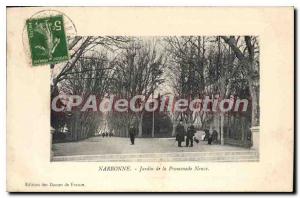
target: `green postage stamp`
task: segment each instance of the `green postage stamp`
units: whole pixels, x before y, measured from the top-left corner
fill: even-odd
[[[26,22],[30,48],[32,61],[33,66],[45,64],[52,64],[64,61],[69,59],[67,42],[64,27],[63,15],[55,15],[57,16],[52,16],[41,18],[32,19],[28,19]]]

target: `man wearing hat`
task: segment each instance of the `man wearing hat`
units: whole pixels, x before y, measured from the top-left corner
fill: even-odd
[[[193,147],[193,138],[196,132],[195,128],[193,124],[190,124],[192,125],[188,128],[187,133],[186,143],[186,147],[188,147],[190,143],[190,148],[191,147]]]
[[[131,123],[129,129],[129,135],[131,143],[131,145],[135,145],[134,144],[136,133],[136,127],[135,129],[134,124]]]
[[[182,121],[181,119],[179,123],[176,127],[176,141],[178,141],[178,147],[181,147],[181,143],[184,141],[185,137],[185,130],[183,124],[182,126]]]

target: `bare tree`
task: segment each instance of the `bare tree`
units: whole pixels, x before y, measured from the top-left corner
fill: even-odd
[[[199,97],[199,96],[203,95],[205,89],[204,74],[205,65],[206,61],[205,52],[206,52],[205,45],[205,37],[195,36],[184,36],[180,37],[168,37],[164,39],[167,44],[166,49],[169,53],[172,58],[169,62],[169,67],[171,71],[171,74],[173,81],[174,90],[175,94],[182,98],[192,100]],[[199,116],[204,115],[199,112],[194,112],[189,109],[183,112],[173,112],[174,115],[170,116],[173,118],[173,130],[172,134],[175,135],[175,126],[178,119],[183,119],[187,123],[194,123]]]
[[[256,126],[259,125],[259,90],[259,51],[257,38],[253,36],[244,36],[245,45],[244,49],[241,49],[237,44],[237,39],[233,36],[228,37],[224,36],[222,36],[223,40],[229,45],[234,52],[236,56],[239,60],[240,62],[240,66],[246,74],[252,101],[252,126]]]
[[[96,95],[99,99],[103,98],[108,91],[110,79],[110,68],[108,60],[106,56],[102,54],[94,54],[93,56],[85,57],[80,57],[72,69],[68,73],[60,84],[60,92],[65,94],[76,95],[80,96],[84,99],[91,95]],[[92,111],[80,111],[80,109],[75,109],[71,111],[73,112],[68,112],[69,122],[68,121],[69,128],[72,133],[72,139],[77,140],[89,137],[94,135],[100,124],[100,119],[102,115],[99,111],[94,112]]]
[[[158,53],[154,42],[151,41],[147,42],[143,42],[140,40],[135,40],[128,45],[121,53],[118,59],[117,59],[111,63],[114,67],[114,79],[112,84],[113,86],[111,91],[121,97],[129,99],[137,95],[143,95],[145,99],[137,101],[136,105],[144,105],[151,95],[153,95],[154,91],[158,86],[164,82],[162,76],[165,64],[164,55]],[[124,118],[121,122],[126,123],[126,132],[130,122],[132,122],[133,116],[137,122],[139,131],[138,136],[142,136],[142,123],[144,112],[144,107],[141,112],[132,113],[134,112],[123,113]]]
[[[225,99],[249,87],[253,102],[252,107],[252,124],[257,124],[258,114],[258,78],[259,80],[258,69],[259,65],[258,56],[259,49],[256,37],[245,36],[243,41],[240,37],[213,37],[184,36],[185,37],[168,37],[164,40],[168,43],[166,49],[172,57],[169,62],[171,66],[174,92],[182,98],[196,99],[202,96],[219,97]],[[223,142],[224,128],[224,112],[217,112],[213,114],[209,114],[202,111],[196,113],[188,110],[180,113],[175,112],[173,117],[175,120],[179,119],[183,119],[188,123],[193,123],[197,120],[201,125],[209,123],[211,125],[214,120],[221,118],[219,135],[221,142]]]
[[[89,53],[98,46],[99,46],[103,47],[112,51],[116,50],[118,48],[122,48],[122,45],[128,42],[130,40],[126,37],[118,37],[120,36],[113,37],[109,36],[103,37],[100,36],[96,37],[89,36],[87,37],[75,36],[77,37],[70,38],[68,42],[69,43],[70,59],[67,63],[61,66],[60,70],[57,75],[53,76],[52,77],[51,81],[52,81],[51,91],[53,91],[57,88],[57,84],[65,79],[65,75],[66,77],[70,71],[71,72],[80,57],[84,56],[85,53]],[[54,69],[55,65],[53,64],[52,64],[50,69]]]

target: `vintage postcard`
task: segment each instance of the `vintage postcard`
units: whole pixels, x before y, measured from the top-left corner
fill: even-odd
[[[294,131],[294,8],[288,7],[92,7],[8,7],[7,12],[7,191],[12,192],[293,192]]]

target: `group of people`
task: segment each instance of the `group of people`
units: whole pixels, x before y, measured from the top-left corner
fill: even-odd
[[[193,147],[194,140],[197,144],[199,141],[198,139],[194,138],[196,131],[196,130],[193,124],[190,125],[187,129],[187,131],[185,131],[185,129],[182,123],[182,121],[181,119],[179,123],[176,127],[176,140],[178,143],[178,147],[182,147],[182,142],[186,141],[184,142],[186,143],[185,146],[188,147]],[[208,141],[208,144],[211,144],[217,142],[218,138],[218,134],[217,131],[214,130],[211,135],[209,132],[209,130],[204,130],[205,132],[205,136],[203,139],[203,141]],[[129,129],[128,131],[131,144],[134,145],[137,132],[136,127],[135,129],[134,125],[130,125]]]
[[[182,123],[182,120],[180,120],[180,121],[176,128],[176,140],[178,143],[178,147],[180,147],[182,146],[182,142],[186,141],[186,145],[184,146],[189,147],[187,146],[193,147],[193,142],[195,141],[199,142],[200,141],[196,138],[194,138],[196,131],[196,130],[192,123],[188,128],[186,132],[185,133],[185,129]],[[209,142],[207,144],[218,143],[218,132],[215,130],[213,130],[211,134],[208,130],[206,128],[204,138],[201,140]]]
[[[185,129],[182,123],[182,121],[180,121],[178,125],[176,127],[176,140],[178,143],[178,147],[180,147],[182,146],[182,142],[186,141],[186,145],[184,146],[189,147],[187,146],[193,147],[194,137],[196,130],[192,123],[188,128],[186,133],[185,134]],[[185,137],[186,135],[186,139]]]
[[[209,145],[213,143],[218,143],[218,132],[215,130],[211,131],[213,132],[211,134],[208,129],[203,130],[205,131],[205,136],[203,140],[208,142]]]
[[[101,134],[103,138],[106,137],[112,137],[113,135],[113,133],[111,132],[105,132],[101,133]]]

